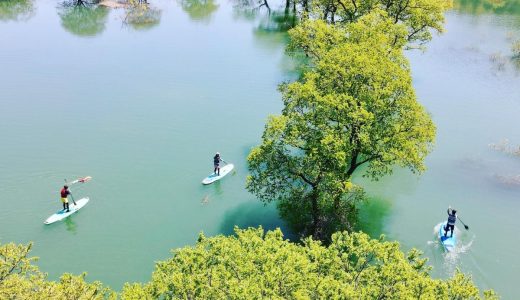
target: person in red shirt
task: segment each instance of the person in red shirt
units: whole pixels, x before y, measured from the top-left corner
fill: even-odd
[[[70,212],[68,200],[68,195],[71,195],[72,198],[72,196],[71,192],[68,190],[68,186],[66,185],[64,185],[60,192],[62,204],[63,204],[63,210],[67,212]]]

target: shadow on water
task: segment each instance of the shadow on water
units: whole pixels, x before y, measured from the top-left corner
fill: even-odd
[[[223,194],[223,190],[221,184],[223,183],[219,180],[211,184],[211,187],[213,191],[213,195],[217,195],[219,196]],[[229,174],[232,175],[234,174]]]
[[[384,233],[384,225],[386,217],[388,216],[391,210],[392,204],[390,201],[382,198],[371,197],[365,202],[358,206],[358,210],[359,208],[358,222],[355,228],[356,231],[362,231],[368,234],[373,238],[377,238]]]
[[[219,6],[212,0],[178,0],[178,2],[181,6],[183,10],[187,13],[191,20],[200,22],[209,23],[211,19],[213,13],[218,10]]]
[[[34,4],[32,0],[0,0],[0,21],[26,21],[31,18],[34,14]]]
[[[62,27],[67,31],[77,36],[88,37],[99,35],[105,30],[105,26],[110,11],[104,7],[92,5],[77,5],[72,2],[65,2],[59,7],[58,11],[61,21]]]
[[[239,205],[227,212],[224,217],[220,227],[220,231],[222,234],[229,235],[234,233],[234,226],[238,226],[240,228],[257,227],[261,225],[265,230],[272,230],[278,228],[280,228],[284,234],[285,238],[292,240],[298,239],[298,237],[294,235],[280,218],[274,205],[270,205],[264,206],[260,201],[250,201]]]

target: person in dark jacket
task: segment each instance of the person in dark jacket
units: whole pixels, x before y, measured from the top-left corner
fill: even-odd
[[[216,153],[213,159],[214,161],[214,173],[218,175],[216,176],[220,176],[220,163],[222,160],[219,152],[216,152]]]
[[[444,228],[444,237],[448,236],[447,235],[448,231],[451,231],[451,237],[453,237],[454,227],[455,229],[455,225],[457,218],[457,214],[456,216],[457,211],[456,210],[451,208],[451,206],[447,209],[448,219],[445,227]]]

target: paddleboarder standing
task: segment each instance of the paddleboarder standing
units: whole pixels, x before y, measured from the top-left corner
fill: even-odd
[[[448,211],[447,209],[448,218],[446,226],[444,228],[444,237],[446,237],[448,231],[451,231],[451,237],[453,237],[454,227],[455,229],[455,225],[457,218],[457,214],[456,216],[457,211],[449,206]]]
[[[63,210],[66,210],[66,212],[70,212],[68,198],[68,197],[70,194],[72,198],[72,195],[67,185],[64,185],[60,192],[61,199],[63,206]]]
[[[220,162],[223,161],[220,156],[220,153],[218,152],[217,151],[213,159],[214,163],[214,173],[218,175],[216,176],[220,176]]]

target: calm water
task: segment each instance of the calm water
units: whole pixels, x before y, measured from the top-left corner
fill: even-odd
[[[57,7],[56,2],[43,0],[28,8],[22,6],[18,15],[0,8],[0,242],[35,242],[34,254],[41,257],[39,266],[53,278],[64,272],[88,272],[90,280],[100,280],[119,290],[125,281],[147,281],[153,268],[153,262],[167,257],[170,249],[194,243],[201,229],[208,235],[231,232],[234,225],[245,226],[262,224],[268,228],[284,226],[273,207],[264,207],[244,189],[246,170],[245,158],[250,148],[258,143],[267,115],[280,111],[281,101],[276,89],[278,82],[295,78],[294,65],[283,53],[286,37],[263,17],[235,6],[233,2],[155,1],[154,19],[147,27],[124,22],[124,10],[67,11]],[[429,171],[418,177],[401,170],[377,183],[368,183],[372,202],[362,210],[363,228],[374,235],[385,234],[402,242],[405,249],[416,247],[423,250],[435,268],[434,275],[440,277],[450,276],[457,267],[472,274],[481,288],[494,288],[507,299],[518,295],[514,286],[520,274],[520,264],[515,256],[520,240],[517,235],[520,187],[499,181],[520,174],[520,158],[491,149],[488,145],[508,138],[511,145],[520,145],[517,117],[520,111],[520,70],[509,60],[511,40],[520,37],[520,15],[513,10],[493,11],[480,6],[465,6],[448,14],[445,34],[434,39],[426,52],[410,52],[415,85],[421,101],[429,110],[438,127],[437,145],[427,161]],[[43,220],[60,206],[57,193],[64,178],[71,178],[92,175],[93,181],[73,191],[77,197],[89,196],[92,200],[82,211],[66,221],[49,226],[43,226]],[[461,235],[463,245],[457,255],[445,256],[435,240],[434,227],[445,218],[447,204],[458,207],[460,215],[472,230]],[[203,186],[199,183],[212,169],[212,156],[216,150],[236,165],[236,172],[215,185]]]

